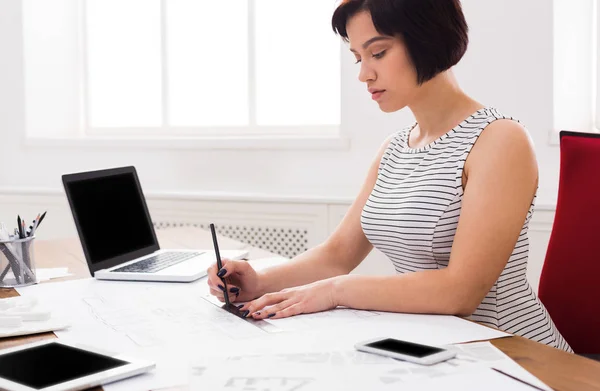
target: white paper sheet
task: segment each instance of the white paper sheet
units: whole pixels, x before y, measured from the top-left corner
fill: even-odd
[[[36,268],[36,277],[38,282],[63,277],[70,276],[73,274],[68,272],[67,266],[62,268]]]
[[[334,341],[329,342],[329,348],[346,348],[348,340],[364,339],[387,336],[428,344],[437,345],[501,338],[511,335],[501,331],[493,329],[453,316],[402,314],[339,308],[335,310],[312,314],[305,314],[284,319],[266,320],[281,330],[291,332],[314,332],[333,331],[341,344],[336,345]],[[279,265],[288,261],[282,257],[273,257],[249,261],[256,270]],[[204,298],[218,306],[222,304],[213,296],[207,294]]]
[[[331,349],[345,349],[360,341],[380,337],[391,337],[421,343],[433,345],[440,345],[498,338],[510,335],[454,316],[402,314],[341,308],[313,314],[306,314],[280,319],[263,320],[275,326],[276,330],[285,332],[289,335],[303,335],[299,340],[302,350],[311,350],[326,346]],[[218,307],[222,304],[213,296],[206,294],[203,298]],[[318,344],[311,344],[310,340],[315,340]],[[327,342],[324,338],[331,338]],[[295,349],[292,345],[288,349]]]
[[[36,300],[20,297],[13,297],[0,299],[0,317],[2,317],[0,324],[0,338],[10,337],[34,334],[58,330],[66,328],[69,326],[64,320],[52,313],[51,309],[39,304]]]
[[[430,366],[419,365],[354,350],[350,351],[327,351],[293,354],[235,355],[226,357],[205,357],[193,363],[190,373],[190,389],[228,390],[227,391],[258,389],[262,391],[289,390],[308,391],[330,389],[359,390],[482,390],[508,390],[533,389],[517,381],[489,369],[492,363],[494,367],[502,366],[503,370],[512,374],[517,373],[521,367],[490,344],[485,343],[465,348],[456,358]],[[524,380],[538,386],[542,385],[544,389],[549,389],[535,378],[523,370],[528,377]],[[487,355],[485,360],[476,358],[470,351],[476,352],[478,356]]]
[[[0,338],[29,335],[59,330],[69,327],[68,323],[51,315],[51,319],[36,321],[23,321],[20,326],[12,327],[0,327]]]
[[[293,354],[274,354],[220,357],[222,358],[207,357],[199,361],[191,367],[190,378],[190,389],[225,390],[236,390],[255,389],[263,391],[320,390],[329,389],[333,390],[352,389],[371,390],[377,375],[396,368],[398,364],[394,360],[382,357],[354,351],[324,351],[320,352]]]
[[[448,376],[422,381],[413,382],[403,387],[403,390],[433,391],[478,391],[482,390],[491,391],[536,391],[532,387],[505,376],[485,367],[475,367],[469,370],[458,372]]]
[[[103,386],[104,391],[144,391],[181,386],[185,386],[189,384],[189,373],[188,366],[186,366],[187,360],[176,352],[166,352],[154,351],[149,356],[147,351],[145,358],[154,361],[157,365],[154,371],[130,378],[111,383]]]
[[[18,289],[21,295],[34,297],[51,308],[55,314],[71,323],[71,329],[55,332],[61,340],[83,343],[126,354],[155,361],[158,366],[152,373],[111,384],[106,389],[146,390],[187,384],[187,373],[186,356],[201,351],[217,353],[221,346],[233,348],[238,341],[256,336],[262,336],[264,332],[229,314],[209,304],[198,295],[201,285],[101,281],[86,279],[37,285]]]
[[[474,358],[484,365],[496,368],[529,383],[546,390],[552,391],[552,389],[536,377],[519,365],[508,356],[489,342],[478,342],[474,343],[446,346],[456,351],[459,356]]]
[[[197,357],[199,352],[207,356],[217,355],[223,352],[233,352],[237,354],[290,353],[320,350],[349,350],[355,343],[366,339],[384,336],[436,345],[501,337],[507,334],[450,316],[417,315],[397,314],[340,309],[323,313],[306,315],[271,322],[286,332],[274,334],[268,333],[206,301],[207,288],[206,279],[184,284],[119,281],[103,281],[90,279],[46,283],[17,289],[21,295],[34,298],[51,309],[56,316],[71,325],[69,329],[56,332],[59,338],[103,348],[142,358],[170,358],[162,363],[157,360],[157,367],[153,374],[142,377],[141,386],[149,389],[188,382],[187,376],[175,370],[171,363]]]

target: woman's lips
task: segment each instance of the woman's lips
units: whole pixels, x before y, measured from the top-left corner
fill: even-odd
[[[376,101],[380,99],[382,95],[385,91],[386,90],[382,90],[378,91],[372,92],[372,99]]]

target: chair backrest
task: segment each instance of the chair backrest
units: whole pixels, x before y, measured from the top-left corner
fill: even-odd
[[[576,353],[600,353],[600,134],[581,133],[562,131],[560,135],[560,173],[558,195],[555,217],[539,285],[539,297],[549,312],[558,329]]]

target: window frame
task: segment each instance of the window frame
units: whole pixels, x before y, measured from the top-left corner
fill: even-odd
[[[594,133],[600,132],[600,100],[598,96],[600,89],[600,51],[598,47],[600,40],[600,8],[595,0],[579,0],[575,3],[565,0],[553,0],[553,42],[554,48],[553,71],[553,115],[553,127],[548,134],[548,145],[560,145],[559,132],[565,130]],[[566,75],[573,75],[570,81]]]
[[[305,139],[312,140],[304,145],[314,145],[317,149],[327,145],[336,149],[349,147],[348,140],[341,133],[341,109],[340,111],[340,124],[290,125],[270,126],[256,124],[256,80],[254,76],[256,72],[255,59],[255,16],[256,0],[246,0],[248,4],[248,101],[249,121],[247,126],[177,126],[169,125],[169,99],[167,58],[168,48],[166,11],[168,0],[160,0],[161,16],[161,90],[162,123],[159,127],[95,127],[90,125],[90,100],[89,93],[87,31],[86,9],[88,0],[81,0],[78,4],[79,25],[81,34],[80,43],[81,72],[80,77],[81,93],[80,134],[81,138],[113,138],[117,140],[150,138],[175,139],[198,137],[205,139],[211,139],[210,145],[215,145],[215,140],[224,140],[218,144],[227,145],[235,145],[226,141],[233,138],[252,140],[251,144],[256,144],[258,140],[265,140],[269,138],[282,140],[289,139]],[[338,77],[341,79],[341,57]],[[289,142],[285,141],[280,144],[285,148]],[[264,145],[273,145],[272,139]],[[174,141],[173,146],[180,145]]]

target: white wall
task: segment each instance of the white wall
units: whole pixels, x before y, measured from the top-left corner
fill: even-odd
[[[351,138],[351,148],[344,151],[274,151],[146,150],[127,148],[115,150],[84,147],[25,147],[22,142],[24,125],[23,88],[23,64],[20,25],[20,1],[8,0],[0,3],[0,129],[1,134],[0,157],[4,168],[10,162],[27,162],[18,169],[0,170],[1,187],[29,187],[60,188],[60,175],[65,172],[134,163],[138,168],[146,189],[176,191],[234,191],[353,196],[362,181],[368,165],[379,145],[387,135],[405,125],[412,119],[409,112],[382,114],[357,78],[358,67],[345,49],[342,64],[342,131]],[[457,76],[466,90],[479,100],[520,119],[530,130],[537,145],[541,172],[540,199],[551,202],[556,191],[557,149],[546,144],[547,134],[552,127],[552,2],[545,0],[498,0],[492,1],[464,0],[464,8],[471,31],[471,43],[466,56],[456,70]]]
[[[0,188],[11,189],[37,188],[61,190],[60,177],[62,173],[122,165],[136,165],[146,192],[194,192],[215,191],[352,198],[361,184],[371,159],[386,136],[409,123],[412,118],[408,111],[391,114],[381,113],[357,78],[358,67],[345,49],[342,60],[342,130],[352,140],[348,150],[284,150],[146,150],[142,148],[34,147],[24,145],[24,107],[23,64],[19,0],[0,1],[0,139]],[[552,0],[462,0],[470,30],[470,46],[464,59],[456,69],[456,74],[465,90],[478,100],[520,120],[530,131],[536,145],[540,170],[540,186],[538,204],[553,205],[556,196],[558,172],[558,148],[547,143],[552,124],[553,67]]]

